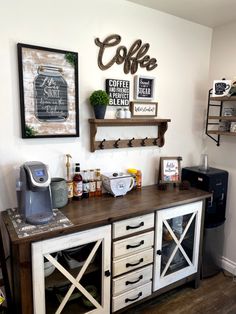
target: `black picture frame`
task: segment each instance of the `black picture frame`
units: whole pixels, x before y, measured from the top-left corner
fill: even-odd
[[[160,182],[158,182],[162,184],[165,183],[169,183],[171,184],[176,183],[180,183],[181,181],[181,168],[180,161],[183,159],[180,157],[160,157],[160,171],[159,176]]]
[[[30,138],[79,137],[79,111],[78,88],[78,53],[70,51],[56,49],[26,44],[22,43],[17,43],[18,63],[20,99],[21,127],[22,138],[26,139]]]

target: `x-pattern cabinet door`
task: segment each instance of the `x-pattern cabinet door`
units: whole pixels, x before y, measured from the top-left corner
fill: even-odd
[[[110,281],[111,247],[111,227],[110,225],[53,238],[33,243],[32,246],[32,266],[34,314],[84,313],[105,314],[110,313]],[[49,266],[48,270],[45,265]]]
[[[199,246],[201,225],[202,207],[203,205],[201,201],[157,211],[156,216],[155,250],[154,278],[153,287],[154,291],[197,272],[198,268]]]

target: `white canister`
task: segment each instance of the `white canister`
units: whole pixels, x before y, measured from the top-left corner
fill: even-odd
[[[124,109],[125,115],[126,120],[127,119],[131,118],[131,113],[129,109],[127,108]]]
[[[116,112],[116,118],[121,119],[125,118],[125,112],[122,108],[118,108]]]

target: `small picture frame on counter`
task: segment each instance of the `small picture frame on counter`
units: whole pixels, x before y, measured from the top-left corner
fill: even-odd
[[[160,184],[176,183],[180,183],[181,181],[181,167],[180,162],[182,159],[182,157],[160,157],[159,179],[159,181]]]
[[[131,116],[135,118],[144,117],[156,117],[157,115],[158,103],[156,102],[144,102],[132,101],[131,103],[130,101],[130,106]]]

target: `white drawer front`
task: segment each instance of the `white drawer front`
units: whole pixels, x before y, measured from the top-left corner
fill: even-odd
[[[112,298],[112,311],[114,312],[129,305],[142,299],[148,296],[152,293],[151,282],[144,285],[125,293],[118,296]]]
[[[124,275],[112,280],[113,297],[114,296],[123,293],[126,291],[131,290],[135,288],[143,285],[151,281],[152,277],[153,265],[150,265],[134,271],[128,274]]]
[[[153,249],[150,249],[134,254],[131,256],[119,259],[115,261],[113,261],[113,277],[133,270],[153,262]]]
[[[150,232],[144,233],[139,235],[127,238],[113,243],[113,258],[121,257],[122,256],[127,254],[131,254],[138,251],[152,247],[154,243],[154,232],[152,231]]]
[[[128,235],[154,227],[154,213],[150,213],[152,214],[149,214],[132,218],[113,223],[113,237],[114,239],[120,237]]]

